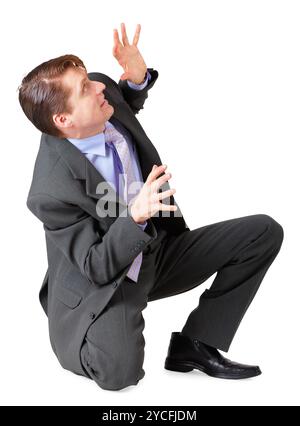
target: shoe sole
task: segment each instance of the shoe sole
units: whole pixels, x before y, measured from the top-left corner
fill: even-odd
[[[171,371],[182,372],[189,372],[193,370],[193,369],[197,369],[206,374],[212,377],[226,379],[242,379],[254,377],[260,375],[261,371],[259,370],[255,373],[250,373],[248,372],[236,374],[229,374],[219,373],[213,372],[204,367],[199,364],[192,362],[186,362],[174,361],[167,358],[165,362],[164,368]]]

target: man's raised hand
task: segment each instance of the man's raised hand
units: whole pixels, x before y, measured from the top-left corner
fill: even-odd
[[[117,60],[122,67],[124,71],[120,78],[122,80],[128,80],[135,84],[141,84],[144,80],[147,71],[147,67],[143,58],[139,51],[137,46],[139,39],[141,29],[141,25],[138,23],[136,30],[133,40],[132,44],[129,43],[126,31],[125,24],[121,23],[122,42],[120,41],[118,32],[117,28],[113,30],[114,42],[113,51],[113,55]]]

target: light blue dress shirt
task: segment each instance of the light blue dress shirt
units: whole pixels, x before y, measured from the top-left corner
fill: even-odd
[[[116,188],[113,154],[105,142],[105,136],[103,132],[90,137],[80,139],[78,138],[67,138],[71,143],[85,155],[85,156],[103,176],[106,181],[113,184],[114,188]],[[131,134],[120,124],[121,129],[122,127],[122,132],[127,143],[129,149],[134,171],[135,179],[143,185],[143,179],[135,145],[132,141]],[[151,74],[147,70],[147,75],[145,81],[139,85],[127,81],[127,83],[133,90],[141,90],[146,87],[151,78]],[[144,230],[147,225],[147,220],[141,224],[137,224]],[[113,126],[108,120],[105,124],[106,127]]]

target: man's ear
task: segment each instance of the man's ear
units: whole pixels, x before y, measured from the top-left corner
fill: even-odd
[[[53,121],[58,129],[62,131],[72,126],[72,121],[69,115],[67,114],[54,114],[52,118],[53,118]]]

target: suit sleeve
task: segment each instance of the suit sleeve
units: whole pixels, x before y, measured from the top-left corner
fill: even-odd
[[[27,198],[27,206],[31,212],[41,220],[47,237],[51,240],[60,252],[74,265],[79,268],[82,274],[87,277],[92,284],[101,286],[111,281],[125,268],[132,263],[135,258],[158,234],[150,226],[150,231],[145,231],[135,223],[126,206],[126,215],[120,216],[112,223],[108,231],[104,235],[99,226],[99,222],[76,205],[66,203],[46,194],[35,194]]]
[[[137,90],[129,86],[127,80],[119,80],[118,84],[122,92],[124,98],[130,107],[134,114],[138,114],[139,111],[143,108],[145,101],[148,97],[148,91],[152,88],[156,81],[159,75],[157,71],[152,68],[148,68],[147,71],[151,76],[149,84],[141,90]]]

